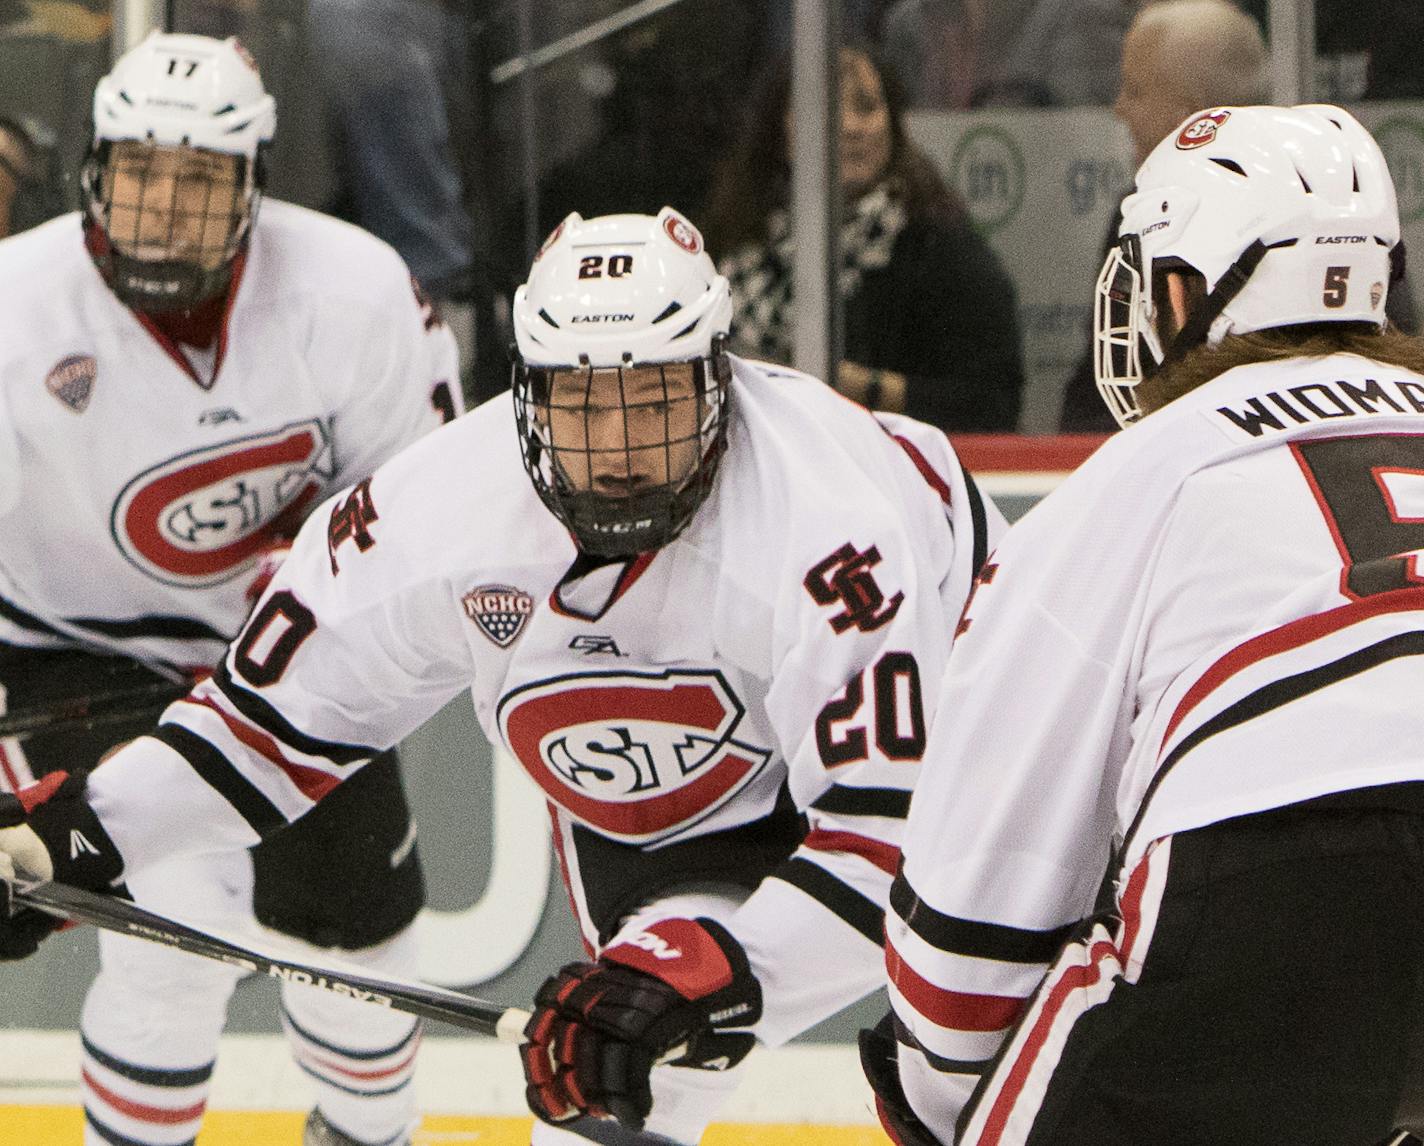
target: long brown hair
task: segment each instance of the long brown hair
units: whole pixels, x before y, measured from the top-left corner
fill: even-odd
[[[785,128],[791,88],[790,56],[785,54],[768,72],[750,106],[739,143],[725,158],[715,174],[706,217],[700,222],[710,250],[720,259],[744,244],[766,242],[768,220],[773,211],[787,205],[790,192],[790,166]],[[912,220],[935,216],[948,222],[959,218],[965,209],[939,175],[932,162],[908,139],[904,124],[906,98],[897,77],[878,53],[864,45],[845,45],[841,51],[864,57],[879,77],[891,126],[891,151],[885,177],[896,180],[897,195],[906,205]]]
[[[1320,358],[1344,352],[1424,375],[1424,341],[1388,324],[1381,329],[1367,323],[1321,322],[1280,327],[1244,334],[1225,336],[1218,345],[1197,347],[1139,384],[1135,392],[1144,415],[1160,408],[1238,366],[1300,358]]]

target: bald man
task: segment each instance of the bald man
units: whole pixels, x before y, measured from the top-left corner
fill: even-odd
[[[1258,22],[1228,0],[1160,0],[1142,7],[1131,24],[1123,42],[1120,85],[1113,111],[1131,133],[1137,167],[1157,143],[1195,111],[1212,106],[1270,103],[1268,53]],[[1110,432],[1117,427],[1098,394],[1094,380],[1091,337],[1086,352],[1065,387],[1059,429],[1065,432]],[[1107,246],[1117,243],[1117,214],[1111,223]]]
[[[1209,106],[1262,104],[1269,102],[1268,54],[1258,22],[1227,0],[1163,0],[1144,6],[1130,26],[1123,43],[1120,88],[1113,110],[1131,133],[1138,166],[1157,143],[1192,113]]]

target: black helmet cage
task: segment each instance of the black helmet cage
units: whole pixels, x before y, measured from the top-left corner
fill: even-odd
[[[660,363],[635,363],[629,357],[620,367],[594,367],[584,361],[574,366],[529,366],[512,347],[512,391],[523,466],[542,502],[572,533],[581,551],[595,557],[624,558],[663,547],[681,534],[711,492],[727,433],[731,370],[723,336],[718,335],[708,356]],[[638,485],[630,480],[627,488],[616,492],[577,488],[569,473],[582,471],[589,486],[596,467],[606,471],[608,458],[621,456],[623,472],[631,477],[636,471],[634,456],[655,450],[663,452],[663,474],[674,475],[673,449],[693,441],[698,445],[697,460],[690,474],[659,483]],[[617,369],[619,403],[625,418],[621,445],[593,446],[586,421],[591,410],[601,408],[592,401],[595,375]],[[628,368],[659,369],[663,387],[659,398],[631,403],[625,401],[624,370]],[[662,410],[664,431],[660,441],[633,445],[627,422],[628,411],[656,407]],[[573,370],[585,371],[586,382],[579,403],[553,405],[553,374]],[[554,443],[551,430],[554,410],[583,415],[584,430],[582,443]],[[692,364],[695,390],[691,399],[669,397],[666,367]],[[674,405],[687,399],[700,404],[695,429],[691,434],[674,431]]]
[[[127,237],[137,241],[138,236],[116,235],[112,228],[112,180],[106,181],[114,141],[99,139],[93,142],[80,169],[80,190],[86,228],[90,230],[89,253],[106,282],[123,303],[140,312],[159,313],[188,309],[227,290],[235,262],[248,244],[266,181],[266,144],[259,144],[254,160],[235,154],[239,192],[230,209],[220,237],[210,243],[208,225],[201,227],[202,245],[197,258],[140,259],[123,253],[121,246]],[[170,205],[168,246],[173,248],[173,231],[183,214],[179,209],[174,181],[175,202]],[[139,169],[139,190],[134,219],[138,228],[146,184],[146,171]],[[215,265],[206,267],[204,255],[216,250],[222,255]],[[197,213],[205,219],[211,217],[209,201]]]

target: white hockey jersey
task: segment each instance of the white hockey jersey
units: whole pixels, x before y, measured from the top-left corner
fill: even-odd
[[[459,411],[460,391],[453,336],[417,297],[409,273],[393,249],[354,227],[289,204],[268,200],[261,206],[239,284],[213,351],[204,355],[176,344],[111,294],[85,252],[79,215],[73,213],[0,243],[0,642],[45,648],[78,644],[156,663],[196,668],[214,664],[248,613],[247,575],[265,548],[294,533],[303,517],[333,491],[368,473],[398,450]]]
[[[909,818],[902,877],[892,890],[886,949],[892,1003],[901,1025],[901,1079],[918,1114],[946,1144],[974,1084],[1073,925],[1090,913],[1107,872],[1130,869],[1155,838],[1342,790],[1423,778],[1424,584],[1414,551],[1424,548],[1424,378],[1352,355],[1238,367],[1113,438],[1015,527],[984,568],[943,682],[939,707],[955,715],[936,724]]]
[[[92,779],[92,801],[132,868],[171,851],[244,846],[301,814],[372,753],[397,743],[466,687],[488,737],[505,744],[548,798],[562,859],[587,943],[595,949],[636,895],[707,877],[760,884],[732,923],[768,990],[761,1037],[779,1042],[877,986],[884,901],[897,862],[900,830],[932,715],[927,687],[938,680],[975,567],[1004,526],[995,508],[980,499],[939,430],[898,417],[874,418],[813,379],[735,360],[729,441],[713,491],[683,535],[663,549],[627,561],[591,564],[538,499],[522,467],[510,396],[501,396],[419,443],[316,513],[216,676],[166,712],[162,728],[110,760]],[[797,831],[778,853],[772,839],[789,810]]]

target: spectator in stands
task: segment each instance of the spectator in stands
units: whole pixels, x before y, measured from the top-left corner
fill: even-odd
[[[471,90],[466,50],[468,36],[463,6],[435,0],[311,0],[308,7],[312,59],[331,134],[339,199],[330,210],[389,243],[401,254],[458,339],[461,363],[474,362],[472,293],[475,271],[476,237],[453,132]]]
[[[909,103],[914,107],[959,108],[990,106],[1068,106],[1108,104],[1117,85],[1119,55],[1123,35],[1137,6],[1137,0],[899,0],[884,17],[885,54],[905,81]]]
[[[587,217],[624,212],[655,214],[669,202],[699,223],[705,212],[715,158],[734,145],[744,101],[748,68],[756,75],[765,60],[772,4],[769,0],[692,0],[634,25],[607,43],[606,57],[614,82],[600,110],[604,128],[592,142],[548,173],[540,187],[539,235],[546,235],[572,211]],[[517,259],[507,260],[521,280],[530,255],[523,251]],[[737,44],[737,53],[710,50],[713,44]]]
[[[1269,58],[1259,24],[1229,0],[1161,0],[1143,8],[1132,23],[1122,44],[1121,85],[1113,110],[1131,134],[1135,166],[1139,166],[1156,144],[1193,112],[1213,105],[1249,105],[1269,102]],[[1091,338],[1087,350],[1065,386],[1059,428],[1067,432],[1108,432],[1116,428],[1094,384]],[[1110,248],[1118,242],[1118,217],[1114,214],[1105,246]]]
[[[1260,25],[1230,0],[1159,0],[1144,7],[1129,28],[1123,44],[1121,83],[1113,111],[1129,130],[1138,167],[1157,143],[1193,112],[1215,105],[1248,105],[1269,102],[1269,60]]]
[[[900,92],[891,74],[864,48],[845,48],[841,54],[841,185],[844,197],[839,282],[844,308],[844,356],[836,372],[836,389],[868,407],[908,414],[951,431],[1009,431],[1016,427],[1024,379],[1014,288],[1006,272],[927,159],[906,137]],[[790,363],[796,326],[793,287],[794,235],[787,207],[790,177],[788,150],[789,66],[781,65],[752,107],[748,130],[719,173],[708,218],[709,244],[731,282],[737,316],[732,341],[740,354]]]

